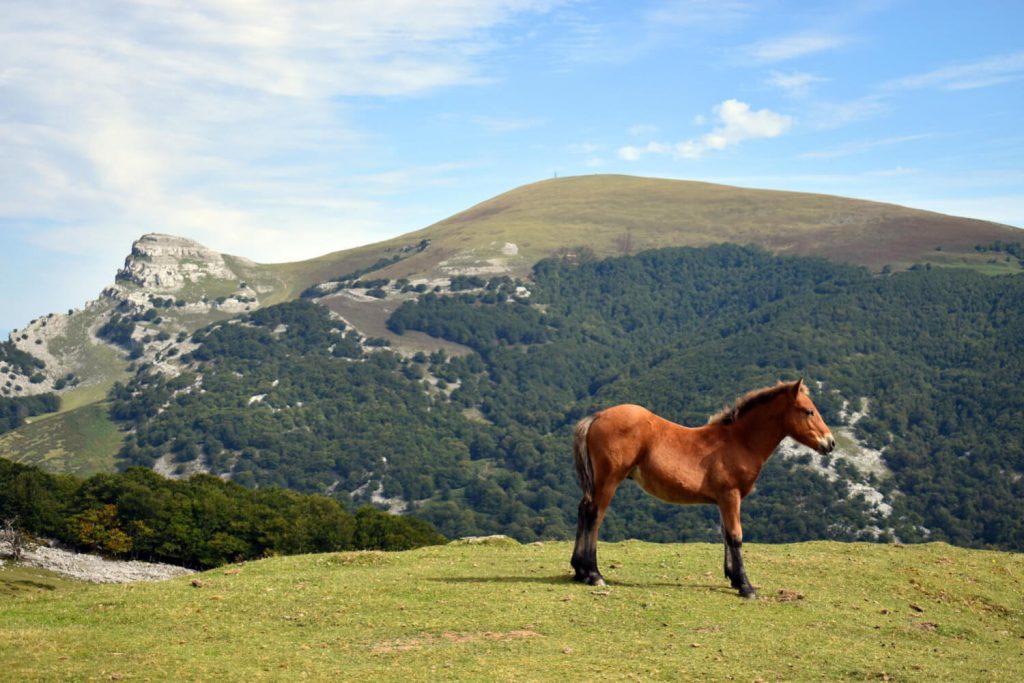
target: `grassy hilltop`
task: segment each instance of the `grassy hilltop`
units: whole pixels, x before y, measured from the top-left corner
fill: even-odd
[[[903,269],[918,261],[1006,273],[1017,270],[987,263],[992,257],[975,252],[975,245],[1019,238],[1019,231],[1009,226],[871,201],[829,195],[743,188],[702,182],[615,175],[589,175],[546,180],[515,188],[427,227],[390,240],[297,263],[269,266],[277,277],[297,288],[367,264],[420,240],[430,240],[430,247],[378,272],[389,277],[443,276],[453,270],[498,267],[524,277],[537,260],[585,245],[601,258],[672,246],[704,246],[721,243],[756,244],[776,254],[811,255],[880,269],[884,264]],[[515,244],[515,253],[501,252],[505,244]]]
[[[351,553],[275,558],[154,584],[99,586],[68,583],[1,569],[0,678],[7,680],[393,680],[397,681],[476,680],[545,681],[588,680],[921,680],[1018,680],[1024,661],[1024,555],[964,550],[940,544],[901,547],[823,542],[747,547],[746,560],[761,597],[756,601],[741,601],[720,576],[721,546],[704,544],[664,545],[635,542],[602,545],[599,551],[611,585],[601,589],[574,584],[568,579],[568,542],[520,545],[505,540],[480,545],[453,544],[400,553]]]

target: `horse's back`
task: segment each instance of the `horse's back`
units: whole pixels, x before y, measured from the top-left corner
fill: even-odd
[[[595,418],[598,419],[617,422],[623,425],[633,425],[642,423],[652,417],[657,417],[654,413],[645,407],[635,404],[619,404],[602,410],[595,414]]]
[[[603,410],[595,414],[589,430],[588,439],[593,450],[601,451],[617,460],[627,458],[631,461],[635,460],[635,456],[645,451],[652,434],[661,418],[646,408],[633,404],[619,404]]]

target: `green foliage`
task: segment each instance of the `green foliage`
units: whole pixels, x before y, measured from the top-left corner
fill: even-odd
[[[125,349],[133,352],[139,345],[139,342],[135,341],[132,336],[135,329],[135,321],[132,316],[122,315],[113,313],[110,318],[97,332],[97,336]],[[154,311],[156,309],[148,309]]]
[[[45,362],[28,353],[17,348],[13,342],[9,341],[0,342],[0,366],[6,371],[28,376],[35,373],[37,370],[45,368]]]
[[[280,485],[368,504],[377,495],[404,501],[448,536],[506,533],[522,541],[572,536],[579,494],[572,473],[569,443],[572,426],[581,416],[618,402],[638,402],[675,421],[696,426],[734,397],[782,378],[807,377],[826,420],[838,427],[843,403],[869,399],[868,415],[855,425],[857,436],[883,452],[893,476],[877,482],[894,509],[887,518],[841,482],[830,482],[797,460],[771,459],[744,510],[745,537],[755,541],[877,538],[873,529],[892,529],[903,540],[940,539],[966,545],[1024,549],[1024,425],[1019,418],[1024,374],[1024,277],[989,278],[967,271],[936,269],[882,276],[816,259],[775,257],[757,249],[725,245],[702,249],[668,249],[611,259],[550,259],[536,264],[529,298],[516,296],[512,281],[494,281],[478,292],[442,297],[430,292],[396,310],[389,323],[392,331],[419,330],[473,347],[469,356],[404,359],[387,351],[364,352],[324,309],[302,301],[277,306],[196,332],[197,349],[183,359],[188,373],[174,380],[143,372],[113,392],[112,416],[135,426],[120,456],[126,464],[193,461],[246,485]],[[711,506],[679,507],[662,504],[627,481],[618,493],[601,534],[607,539],[638,537],[661,541],[717,539],[717,511]],[[427,372],[449,390],[427,390]]]
[[[422,520],[392,516],[375,510],[349,514],[336,500],[270,487],[254,491],[210,475],[197,475],[182,481],[170,480],[144,468],[130,468],[123,473],[95,475],[86,479],[49,475],[36,468],[24,466],[0,459],[0,519],[17,518],[23,529],[31,534],[55,538],[79,549],[95,550],[117,557],[132,557],[202,568],[266,556],[362,549],[402,550],[445,542],[443,537]]]
[[[60,398],[53,393],[39,394],[41,395],[8,398],[0,396],[0,434],[17,428],[25,424],[25,418],[57,411],[60,405]]]
[[[487,282],[478,276],[456,275],[451,278],[450,285],[451,291],[460,291],[485,287]]]
[[[777,258],[753,249],[723,246],[707,249],[671,249],[577,265],[550,259],[535,266],[534,295],[533,334],[549,336],[550,343],[506,349],[489,330],[522,306],[488,305],[467,295],[440,300],[426,297],[397,311],[394,322],[473,346],[482,358],[453,361],[464,382],[452,399],[476,408],[505,430],[564,435],[575,418],[617,402],[638,402],[684,424],[700,424],[726,400],[754,387],[802,374],[824,384],[814,397],[830,421],[838,423],[839,399],[870,398],[871,416],[857,426],[860,436],[884,451],[896,491],[893,517],[881,520],[861,502],[792,462],[772,460],[744,511],[752,539],[853,538],[869,525],[892,526],[903,539],[943,539],[960,544],[1024,548],[1024,508],[1020,477],[1005,474],[1024,472],[1024,425],[1012,416],[1024,403],[1024,315],[1012,302],[1024,299],[1024,277],[996,278],[938,269],[878,278],[862,270],[817,260]],[[711,509],[667,508],[627,486],[620,492],[608,522],[608,536],[637,535],[660,540],[709,537],[717,514]],[[505,452],[505,464],[534,483],[566,465],[567,441],[563,435],[556,457],[521,458]]]
[[[1024,260],[1024,243],[1020,242],[1005,242],[999,240],[987,245],[976,245],[975,250],[981,253],[985,253],[990,251],[1000,253],[1006,253],[1015,258],[1019,261]]]
[[[132,538],[119,527],[119,516],[117,506],[112,504],[106,504],[98,507],[88,509],[71,517],[68,521],[71,533],[75,539],[77,545],[90,550],[95,550],[113,555],[123,555],[132,549]]]

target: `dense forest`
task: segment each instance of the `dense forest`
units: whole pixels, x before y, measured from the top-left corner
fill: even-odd
[[[440,353],[404,357],[381,347],[372,348],[317,304],[297,300],[199,330],[180,359],[184,373],[172,380],[143,366],[132,381],[113,390],[112,416],[134,428],[120,456],[125,465],[178,464],[183,470],[195,461],[246,486],[280,486],[327,494],[348,504],[401,501],[448,536],[501,532],[526,540],[572,536],[579,493],[572,472],[568,437],[576,419],[617,402],[639,402],[677,422],[695,426],[746,390],[803,375],[814,389],[814,400],[833,427],[842,424],[844,404],[869,408],[854,428],[859,439],[882,452],[891,475],[877,478],[843,466],[844,478],[831,482],[798,458],[772,458],[744,508],[745,536],[754,541],[789,541],[815,538],[941,540],[972,546],[1024,549],[1024,420],[1024,311],[1024,276],[985,277],[971,271],[932,268],[881,276],[823,260],[772,256],[758,249],[726,245],[701,249],[667,249],[600,261],[585,258],[545,260],[537,264],[530,282],[465,280],[448,296],[429,291],[398,309],[389,323],[393,331],[418,330],[467,345],[474,353],[451,359]],[[638,537],[661,541],[717,538],[717,512],[712,506],[676,507],[657,502],[626,482],[613,505],[602,534],[608,538]],[[893,510],[888,516],[849,488],[861,481],[884,493]],[[408,283],[384,283],[378,286],[384,295]]]
[[[0,397],[0,434],[16,429],[26,423],[26,418],[55,411],[59,408],[60,401],[56,394],[50,393],[31,396],[18,396],[10,398]]]
[[[74,548],[98,552],[115,557],[167,562],[199,569],[270,555],[362,549],[401,550],[446,542],[431,526],[415,518],[394,516],[366,506],[352,515],[333,499],[270,487],[254,491],[209,475],[196,475],[185,481],[169,480],[150,470],[132,467],[122,473],[95,475],[86,479],[48,474],[39,469],[0,459],[0,520],[28,534],[56,539]]]

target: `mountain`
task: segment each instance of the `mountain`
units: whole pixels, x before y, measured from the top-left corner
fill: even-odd
[[[586,246],[598,256],[612,256],[671,246],[701,246],[724,242],[759,245],[775,253],[822,256],[838,261],[879,268],[887,264],[899,269],[916,262],[977,263],[983,260],[974,250],[975,245],[1020,238],[1015,228],[977,220],[955,217],[888,204],[817,194],[747,189],[707,183],[624,176],[597,175],[549,180],[524,186],[490,199],[425,229],[407,236],[406,241],[426,238],[436,245],[433,250],[389,270],[395,277],[427,272],[442,274],[460,266],[497,272],[500,267],[522,276],[539,259],[569,248]],[[516,246],[512,254],[506,245]]]
[[[4,395],[44,393],[70,372],[85,384],[116,372],[109,353],[92,342],[116,308],[121,313],[149,309],[153,300],[174,302],[172,306],[156,307],[171,329],[191,330],[218,318],[294,298],[311,285],[369,269],[377,277],[439,284],[457,275],[528,277],[533,264],[542,258],[584,250],[600,258],[671,246],[702,246],[724,242],[758,245],[774,253],[818,256],[877,269],[886,266],[899,270],[919,262],[1013,273],[1020,266],[978,251],[976,246],[1020,240],[1020,231],[1009,226],[861,200],[815,194],[747,189],[699,182],[620,176],[598,175],[545,180],[506,192],[426,228],[393,239],[300,262],[262,265],[241,257],[219,254],[190,239],[152,233],[137,240],[110,288],[79,310],[49,314],[10,334],[13,345],[47,363],[41,383],[28,383],[29,373],[0,388]],[[137,321],[135,341],[145,339],[146,321]]]
[[[734,396],[781,378],[807,377],[842,446],[832,459],[785,447],[773,458],[749,507],[748,528],[760,540],[839,538],[947,539],[965,545],[1024,547],[1019,473],[1024,472],[1019,421],[1022,344],[1020,253],[1013,228],[858,200],[650,179],[595,176],[547,181],[514,190],[422,230],[389,241],[293,264],[259,265],[173,236],[148,235],[137,241],[112,287],[80,311],[47,316],[12,334],[10,354],[36,352],[43,368],[22,361],[9,379],[24,394],[61,390],[61,409],[0,436],[0,455],[58,470],[85,473],[138,463],[174,477],[206,470],[254,487],[277,484],[417,513],[451,536],[498,531],[529,540],[571,535],[577,494],[565,457],[573,421],[611,402],[641,401],[677,421],[697,425]],[[604,530],[611,537],[641,536],[661,540],[714,537],[717,513],[711,508],[665,508],[625,486]],[[708,246],[720,242],[754,243],[757,247]]]

